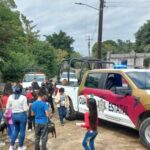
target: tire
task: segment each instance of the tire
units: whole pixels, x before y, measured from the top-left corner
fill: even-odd
[[[76,112],[74,110],[73,105],[71,99],[69,102],[69,108],[67,108],[67,111],[66,120],[72,121],[76,119]]]
[[[144,120],[141,124],[139,130],[140,140],[142,143],[143,144],[150,150],[150,118],[148,118]]]

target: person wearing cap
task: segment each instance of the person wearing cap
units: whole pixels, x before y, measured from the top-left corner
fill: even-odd
[[[24,95],[20,94],[22,93],[22,86],[20,85],[16,85],[15,89],[14,94],[13,94],[9,96],[8,101],[6,106],[6,110],[10,108],[12,111],[12,118],[14,126],[14,128],[15,128],[13,133],[12,134],[11,143],[9,149],[10,150],[14,150],[14,145],[18,135],[19,133],[19,145],[18,150],[24,150],[27,148],[24,145],[25,133],[26,129],[27,117],[27,109],[28,111],[27,99]]]

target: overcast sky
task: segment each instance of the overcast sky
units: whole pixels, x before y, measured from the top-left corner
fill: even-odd
[[[43,35],[49,35],[55,32],[57,33],[61,30],[65,32],[70,36],[74,38],[75,41],[73,45],[75,50],[79,52],[84,56],[88,56],[88,44],[87,40],[89,35],[93,39],[91,45],[97,41],[98,21],[98,11],[94,9],[89,8],[85,6],[75,5],[74,2],[81,2],[93,6],[97,8],[99,7],[99,0],[15,0],[18,7],[17,9],[22,13],[29,19],[35,21],[33,23],[37,25],[36,29],[40,30],[41,37],[43,40]],[[129,40],[135,41],[134,34],[139,28],[142,25],[149,19],[150,21],[150,0],[105,0],[106,2],[104,12],[103,36],[103,40],[117,40],[115,39]]]

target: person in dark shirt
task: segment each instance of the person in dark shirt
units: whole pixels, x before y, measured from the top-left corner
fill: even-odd
[[[54,91],[54,86],[52,82],[52,80],[47,80],[46,83],[46,87],[48,90],[49,94],[48,99],[48,103],[49,101],[52,111],[53,114],[55,111],[53,100],[52,96]]]

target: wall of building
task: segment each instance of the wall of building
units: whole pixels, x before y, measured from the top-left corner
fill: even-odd
[[[125,54],[126,53],[122,54],[112,54],[108,53],[107,56],[107,60],[110,61],[111,61],[117,64],[122,64],[120,63],[126,60],[127,61],[127,65],[130,66],[143,67],[144,65],[144,59],[150,57],[150,53],[145,53],[147,54],[143,53],[135,53],[133,50],[131,53]]]

